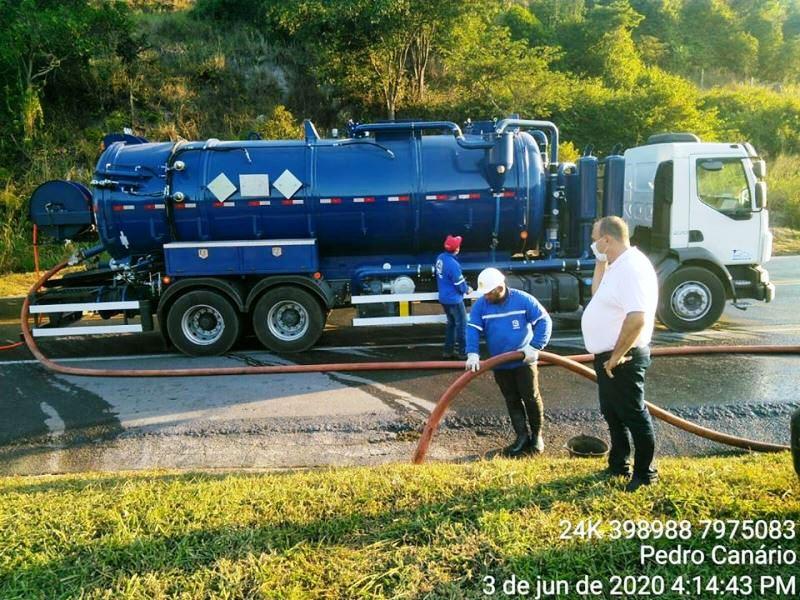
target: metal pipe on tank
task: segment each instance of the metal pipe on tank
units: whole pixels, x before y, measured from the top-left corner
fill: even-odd
[[[423,131],[440,130],[444,129],[452,132],[458,144],[467,149],[492,149],[495,145],[495,141],[474,141],[466,140],[459,126],[455,122],[443,121],[419,122],[411,121],[407,122],[369,123],[355,126],[351,130],[353,135],[370,132],[383,131]]]
[[[558,155],[559,133],[557,126],[553,123],[549,121],[518,119],[502,119],[496,126],[495,131],[498,135],[504,133],[509,127],[530,128],[536,128],[543,129],[549,132],[551,137],[550,158],[551,163],[558,163]]]

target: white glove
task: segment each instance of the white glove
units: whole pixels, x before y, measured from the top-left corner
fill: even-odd
[[[475,353],[469,353],[467,359],[465,366],[465,370],[469,370],[475,372],[479,371],[480,365],[480,361],[479,354]]]
[[[534,348],[530,346],[526,346],[520,349],[524,354],[524,362],[527,364],[532,364],[537,362],[538,360],[539,351]]]
[[[603,253],[600,253],[597,248],[596,242],[591,243],[591,249],[594,254],[597,261],[602,262],[607,262],[607,255]]]

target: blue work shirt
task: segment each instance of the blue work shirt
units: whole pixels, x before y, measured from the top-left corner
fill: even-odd
[[[538,350],[543,349],[549,341],[552,329],[552,322],[548,313],[535,297],[521,290],[507,288],[507,294],[504,301],[497,304],[489,303],[483,295],[473,304],[469,317],[466,348],[467,353],[478,353],[481,332],[485,335],[490,356],[495,356],[506,352],[515,351],[529,345]],[[524,361],[514,361],[495,367],[500,370],[516,368],[522,365]]]
[[[464,277],[459,263],[453,254],[445,252],[438,256],[435,266],[439,299],[440,304],[457,304],[463,301],[463,296],[468,292],[468,285]]]

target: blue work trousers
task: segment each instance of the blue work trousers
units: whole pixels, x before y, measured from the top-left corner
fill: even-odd
[[[466,349],[466,324],[467,316],[465,306],[463,301],[455,304],[442,304],[445,313],[447,317],[447,321],[444,348],[444,353],[450,353],[455,352],[460,353],[464,353]]]

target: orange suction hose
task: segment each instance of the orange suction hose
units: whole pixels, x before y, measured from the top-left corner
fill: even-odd
[[[35,358],[45,367],[55,372],[70,375],[100,377],[175,377],[286,373],[427,369],[463,369],[463,362],[445,361],[405,362],[338,363],[308,365],[224,367],[220,368],[156,369],[113,370],[70,367],[59,364],[46,357],[35,343],[29,325],[30,298],[54,275],[69,264],[65,261],[49,270],[33,285],[23,303],[21,313],[21,324],[24,341]],[[478,375],[502,363],[523,358],[522,352],[510,352],[483,361],[478,372],[465,372],[443,393],[427,422],[412,461],[417,464],[423,461],[434,434],[449,405],[466,385]],[[686,431],[713,441],[754,451],[771,452],[790,450],[789,446],[751,440],[715,431],[685,420],[650,403],[646,403],[652,415]],[[727,353],[768,354],[800,354],[800,346],[761,346],[703,346],[656,348],[652,350],[652,356],[665,356]],[[592,381],[596,381],[596,372],[578,363],[591,361],[594,356],[587,354],[565,357],[547,352],[540,352],[540,359],[543,365],[551,364],[561,366]]]

